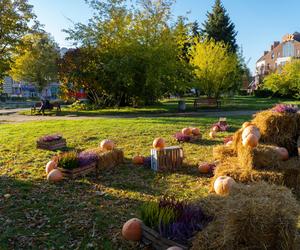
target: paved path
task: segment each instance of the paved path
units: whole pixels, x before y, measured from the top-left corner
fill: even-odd
[[[147,118],[163,117],[220,117],[235,116],[248,115],[252,115],[258,111],[254,110],[250,110],[228,111],[203,111],[197,112],[175,113],[171,113],[149,114],[139,114],[117,115],[110,115],[88,116],[76,116],[72,115],[62,116],[48,116],[36,115],[32,116],[26,115],[22,115],[18,114],[18,112],[25,109],[15,109],[13,110],[0,110],[0,124],[5,123],[14,123],[36,121],[62,120],[71,120],[94,119],[106,119],[125,118],[149,117]]]

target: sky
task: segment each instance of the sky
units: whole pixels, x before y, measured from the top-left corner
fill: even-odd
[[[274,41],[281,41],[283,35],[297,31],[300,32],[299,9],[300,11],[300,0],[221,0],[236,28],[238,45],[243,48],[243,53],[246,61],[249,61],[248,66],[253,73],[255,67],[255,63],[261,56],[265,50],[269,50]],[[92,11],[85,2],[84,0],[28,0],[34,6],[34,10],[40,22],[45,25],[45,30],[51,34],[61,47],[71,47],[71,42],[65,40],[66,35],[62,30],[73,26],[73,24],[78,22],[87,23],[88,19],[92,16]],[[188,17],[189,21],[198,21],[201,25],[206,19],[206,13],[211,10],[215,0],[177,0],[173,10],[174,17],[181,15]]]

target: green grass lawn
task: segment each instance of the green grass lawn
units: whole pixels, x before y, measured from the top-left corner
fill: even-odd
[[[179,199],[193,200],[204,196],[208,194],[210,180],[209,176],[198,173],[196,167],[199,162],[212,160],[212,147],[222,143],[223,138],[234,131],[246,120],[251,117],[228,117],[228,122],[231,126],[231,132],[219,133],[216,139],[212,140],[208,138],[209,126],[219,118],[160,118],[114,119],[36,122],[0,125],[1,132],[0,163],[0,249],[121,249],[131,249],[135,246],[123,240],[120,234],[120,230],[123,224],[127,219],[140,216],[138,210],[143,201],[155,199],[165,194],[173,195]],[[64,181],[58,184],[49,184],[46,180],[45,165],[56,152],[35,149],[36,139],[43,135],[59,132],[67,139],[69,149],[85,149],[98,146],[99,142],[106,137],[112,139],[125,151],[126,163],[112,170],[102,172],[99,177],[91,176],[68,181]],[[137,154],[149,155],[153,139],[159,136],[165,137],[168,145],[178,145],[171,137],[175,132],[186,126],[195,126],[200,127],[203,134],[203,139],[195,144],[187,143],[182,145],[186,156],[185,163],[182,169],[174,173],[157,174],[149,169],[131,164],[131,158]],[[4,194],[10,194],[10,198],[5,198]]]
[[[186,112],[203,111],[214,111],[218,110],[221,111],[244,110],[261,110],[269,108],[273,106],[278,103],[295,104],[300,106],[300,100],[289,99],[271,98],[259,98],[252,96],[236,96],[232,98],[223,98],[221,101],[221,109],[217,109],[214,107],[207,107],[203,106],[202,108],[195,110],[193,106],[193,102],[194,98],[189,97],[184,99],[186,102]],[[131,107],[113,108],[108,108],[96,110],[86,110],[80,111],[71,109],[66,106],[62,108],[62,112],[57,113],[46,111],[47,114],[63,116],[69,115],[80,116],[87,116],[110,115],[134,115],[168,113],[174,113],[178,112],[178,99],[164,99],[158,104],[151,106],[142,107],[136,108]],[[30,115],[30,111],[22,111],[21,114]]]

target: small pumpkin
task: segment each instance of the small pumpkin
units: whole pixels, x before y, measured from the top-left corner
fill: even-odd
[[[133,218],[129,220],[123,225],[122,231],[122,235],[126,240],[135,241],[140,241],[142,237],[142,221],[136,218]]]
[[[208,163],[202,163],[204,164],[200,164],[198,167],[199,172],[205,174],[210,173],[211,171],[211,165]]]
[[[153,143],[153,147],[156,149],[163,149],[165,146],[165,140],[162,138],[157,138],[155,139],[154,139]]]
[[[181,132],[183,133],[181,134],[187,135],[191,135],[192,133],[192,129],[190,128],[183,128]]]
[[[214,183],[214,191],[219,195],[225,195],[229,194],[230,191],[233,185],[236,183],[233,178],[232,178],[228,176],[221,176],[217,178]]]
[[[254,134],[258,139],[259,140],[261,136],[259,129],[255,126],[253,125],[249,125],[251,126],[248,126],[243,130],[242,135],[242,139],[244,139],[250,134]]]
[[[191,130],[193,135],[196,136],[200,135],[200,129],[198,128],[192,128],[192,130]]]
[[[212,129],[212,131],[217,132],[221,131],[220,130],[219,126],[213,126]]]
[[[47,176],[47,180],[50,182],[58,182],[62,180],[63,178],[63,176],[60,170],[56,169],[53,169],[52,172],[51,170]]]
[[[180,247],[176,246],[171,246],[173,247],[170,247],[166,250],[184,250]]]
[[[113,141],[111,140],[106,139],[102,141],[101,140],[100,147],[101,149],[109,151],[114,149],[115,145]]]
[[[46,169],[45,167],[46,174],[49,174],[53,169],[57,168],[57,162],[56,162],[52,160],[50,161],[46,164]]]
[[[144,162],[144,157],[139,155],[135,156],[134,156],[132,160],[133,164],[140,165],[142,165]]]
[[[253,147],[251,148],[257,147],[259,139],[258,141],[258,139],[255,134],[249,134],[246,138],[242,139],[242,142],[243,146],[248,146]]]
[[[280,159],[284,161],[289,159],[289,154],[287,149],[283,147],[276,147],[276,149],[280,157]]]
[[[233,145],[233,141],[229,141],[224,145],[229,146]]]
[[[216,136],[216,132],[215,131],[211,131],[209,134],[210,139],[211,138],[215,138]]]

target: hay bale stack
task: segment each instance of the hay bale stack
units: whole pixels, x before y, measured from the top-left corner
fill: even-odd
[[[212,203],[222,207],[216,210],[212,206],[211,211],[214,216],[214,221],[209,224],[204,230],[198,233],[193,241],[192,249],[196,250],[207,249],[233,250],[248,249],[297,249],[297,223],[299,215],[299,207],[290,190],[281,186],[270,185],[265,183],[259,183],[251,186],[241,185],[236,185],[232,190],[229,196],[220,198],[218,202]]]
[[[233,157],[236,156],[236,153],[233,147],[224,145],[220,145],[213,148],[213,156],[214,160],[223,162],[225,160],[229,157]]]
[[[261,133],[261,137],[260,142],[263,143],[275,145],[286,148],[291,156],[298,156],[297,144],[297,140],[300,134],[300,113],[289,113],[285,112],[283,113],[275,112],[271,110],[268,110],[257,113],[252,121],[259,129]]]

